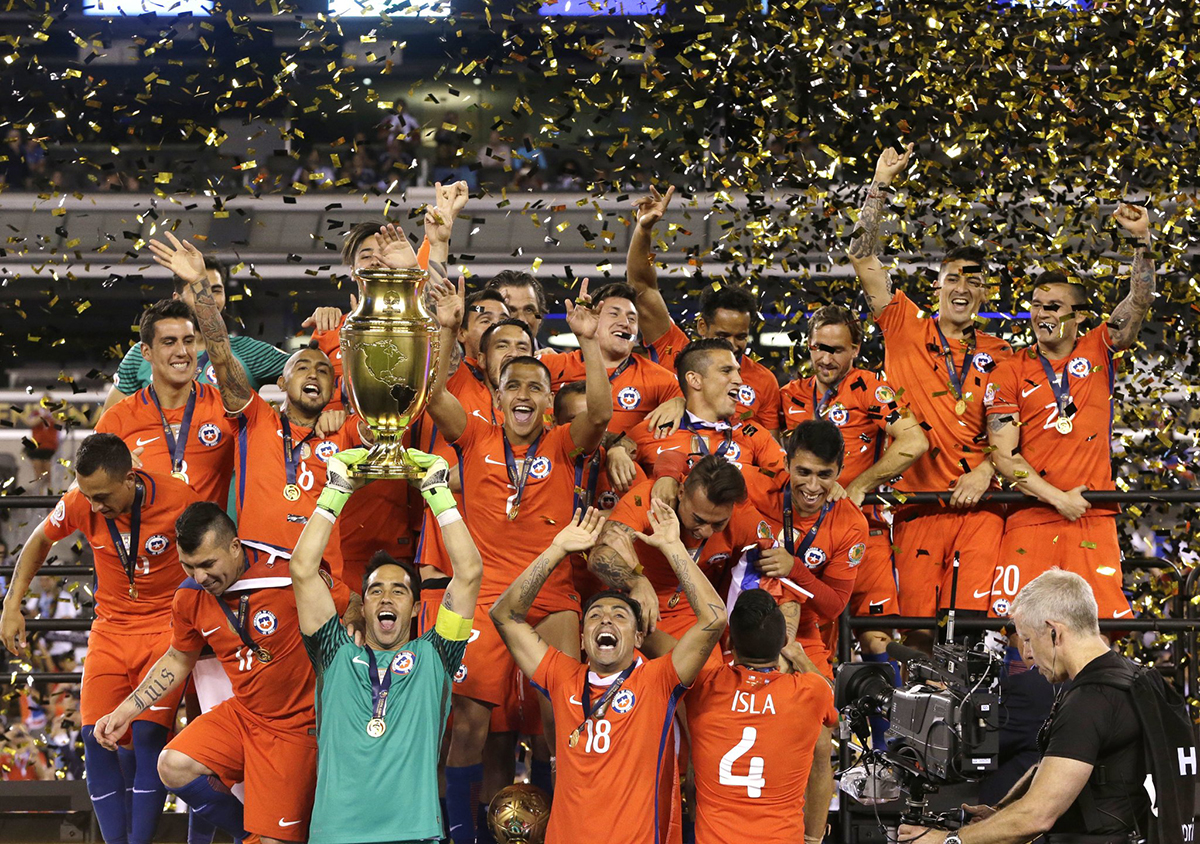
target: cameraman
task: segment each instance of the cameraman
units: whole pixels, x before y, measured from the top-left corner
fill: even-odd
[[[1039,736],[1040,763],[1030,770],[996,806],[966,806],[972,820],[956,834],[901,824],[898,841],[925,844],[1019,844],[1045,833],[1050,844],[1104,844],[1137,840],[1137,832],[1147,830],[1149,799],[1141,784],[1146,778],[1141,727],[1129,693],[1108,685],[1075,683],[1059,695]],[[1097,604],[1090,586],[1081,576],[1054,568],[1028,583],[1013,602],[1012,615],[1024,660],[1053,683],[1093,676],[1125,661],[1101,637],[1097,622]]]

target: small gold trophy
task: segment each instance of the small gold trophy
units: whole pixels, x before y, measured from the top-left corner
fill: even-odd
[[[437,321],[428,311],[421,296],[429,273],[419,269],[371,269],[352,272],[359,288],[359,306],[349,314],[339,334],[345,382],[354,411],[362,418],[376,439],[365,460],[350,469],[355,475],[376,479],[416,479],[423,471],[406,459],[400,438],[424,409],[439,351],[439,331]]]

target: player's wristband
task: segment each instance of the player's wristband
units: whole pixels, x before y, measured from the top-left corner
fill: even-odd
[[[454,522],[461,521],[462,517],[456,506],[450,508],[437,513],[435,517],[440,527],[446,527]]]
[[[350,499],[350,494],[327,485],[322,491],[317,503],[318,508],[325,510],[332,514],[335,518],[339,516],[345,504]]]
[[[464,641],[469,639],[472,631],[472,619],[462,617],[448,608],[443,604],[439,609],[435,625],[435,630],[439,636],[449,641]]]
[[[665,478],[672,478],[681,484],[686,476],[687,466],[687,456],[681,450],[668,450],[660,453],[655,461],[653,475],[654,479]]]

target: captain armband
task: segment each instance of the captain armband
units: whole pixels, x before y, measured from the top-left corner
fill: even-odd
[[[435,630],[438,635],[449,641],[467,641],[472,633],[472,619],[462,617],[442,604],[439,609],[435,625]]]

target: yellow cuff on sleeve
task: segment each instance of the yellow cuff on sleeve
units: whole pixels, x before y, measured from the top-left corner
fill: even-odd
[[[435,626],[436,633],[448,641],[464,641],[469,639],[472,629],[472,619],[464,618],[443,605],[439,609]]]

